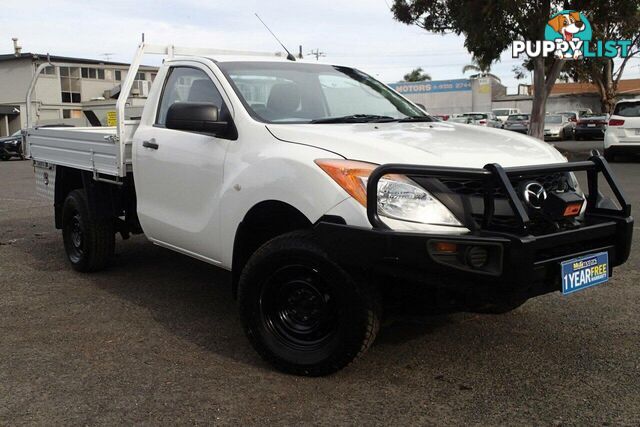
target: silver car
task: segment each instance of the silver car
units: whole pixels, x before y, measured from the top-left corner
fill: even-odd
[[[529,130],[530,116],[529,114],[512,114],[508,116],[508,117],[504,125],[504,129],[525,134],[527,134]]]
[[[573,137],[573,124],[565,114],[553,114],[545,116],[544,125],[544,140],[563,140]]]

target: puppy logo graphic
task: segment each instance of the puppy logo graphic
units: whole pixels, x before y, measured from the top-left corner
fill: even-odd
[[[585,24],[583,23],[579,12],[567,12],[556,15],[548,21],[548,25],[552,27],[556,32],[561,34],[566,41],[571,41],[575,34],[585,29]]]
[[[545,34],[546,40],[557,41],[559,47],[555,52],[555,56],[559,58],[570,59],[577,59],[583,57],[582,46],[584,41],[591,40],[591,26],[589,22],[583,14],[577,11],[561,11],[551,17],[547,23]]]
[[[514,40],[512,46],[512,58],[517,59],[524,54],[530,58],[547,57],[555,57],[561,59],[603,58],[628,58],[632,53],[633,41],[628,39],[618,40],[592,40],[593,32],[591,24],[584,14],[578,11],[570,10],[563,10],[551,16],[545,25],[544,40]]]

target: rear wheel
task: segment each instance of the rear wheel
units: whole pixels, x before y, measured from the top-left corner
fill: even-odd
[[[5,161],[6,161],[10,160],[11,156],[7,155],[0,155],[0,160]]]
[[[106,267],[112,259],[115,246],[115,232],[112,218],[99,218],[91,214],[85,191],[81,190],[74,190],[66,197],[63,209],[63,240],[68,259],[75,270],[83,272],[97,271]]]
[[[281,371],[298,375],[315,376],[326,375],[340,370],[365,352],[374,340],[379,326],[379,303],[377,294],[372,287],[356,281],[337,264],[332,261],[314,241],[311,233],[295,232],[272,239],[255,252],[243,270],[238,287],[238,297],[244,329],[252,345],[261,356]]]

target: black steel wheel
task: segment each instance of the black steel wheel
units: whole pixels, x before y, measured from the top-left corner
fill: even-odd
[[[238,289],[240,311],[245,331],[256,351],[266,360],[282,371],[299,375],[315,376],[326,375],[340,370],[365,352],[373,341],[378,330],[379,304],[377,294],[371,286],[356,281],[324,252],[315,242],[311,233],[295,232],[275,238],[268,242],[255,252],[242,272]]]
[[[66,197],[63,209],[63,241],[68,259],[75,270],[84,272],[97,271],[106,267],[113,257],[115,245],[115,233],[112,218],[103,218],[91,214],[84,190],[74,190]]]
[[[266,279],[261,288],[260,303],[260,313],[264,328],[270,331],[283,345],[295,350],[309,351],[319,348],[337,332],[337,302],[333,290],[326,282],[325,278],[314,268],[304,265],[285,265],[276,271]]]

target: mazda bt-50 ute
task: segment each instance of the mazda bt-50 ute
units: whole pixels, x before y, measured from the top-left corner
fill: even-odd
[[[629,255],[633,223],[629,207],[605,160],[595,153],[588,161],[570,163],[553,147],[530,137],[503,130],[437,121],[384,84],[355,68],[290,60],[248,52],[193,50],[142,44],[124,81],[114,113],[117,119],[114,127],[62,128],[29,128],[26,132],[26,154],[34,161],[38,191],[50,197],[70,265],[78,271],[91,272],[106,268],[114,257],[115,236],[142,233],[153,243],[231,271],[244,330],[254,348],[265,359],[284,372],[314,376],[336,372],[366,352],[377,334],[381,312],[381,287],[398,287],[408,283],[429,288],[442,287],[464,293],[480,305],[506,311],[537,295],[553,292],[571,293],[605,282]],[[125,109],[142,55],[146,53],[165,55],[140,118],[125,120]],[[586,172],[588,183],[582,191],[574,172]],[[44,62],[35,73],[34,83],[43,68],[57,65]],[[611,199],[598,189],[610,186]],[[33,105],[29,91],[27,105]]]

